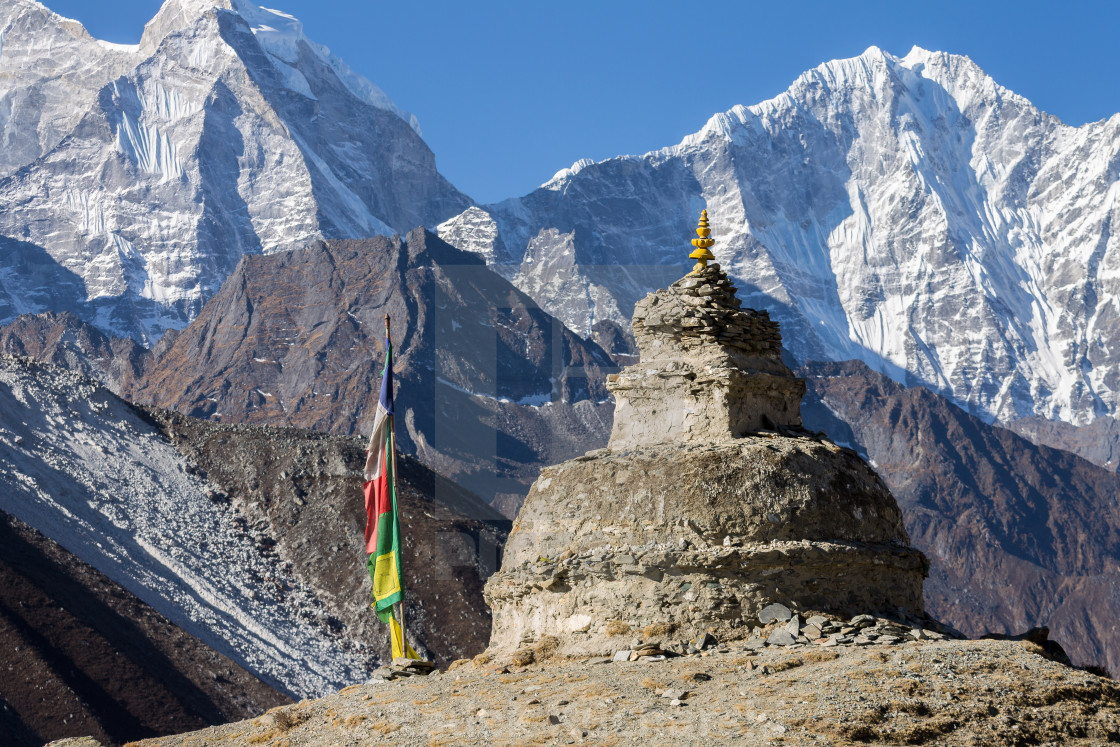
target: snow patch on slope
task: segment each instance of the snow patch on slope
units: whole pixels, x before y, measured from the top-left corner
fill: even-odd
[[[39,530],[141,598],[180,627],[274,685],[299,697],[317,697],[364,678],[362,665],[310,621],[319,602],[273,561],[263,556],[238,522],[239,515],[225,503],[213,500],[215,487],[194,474],[193,467],[138,411],[92,381],[54,366],[3,356],[0,365],[0,507]]]

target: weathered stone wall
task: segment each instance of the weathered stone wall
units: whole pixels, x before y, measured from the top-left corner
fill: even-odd
[[[685,635],[709,631],[726,640],[749,634],[742,623],[775,600],[801,609],[849,614],[876,610],[920,612],[924,558],[910,548],[897,505],[877,475],[854,452],[814,438],[760,435],[709,445],[647,447],[630,451],[601,450],[544,470],[522,508],[508,542],[502,570],[489,581],[485,594],[493,612],[492,649],[508,649],[544,635],[557,635],[566,654],[608,653],[620,643],[607,632],[612,620],[633,628],[658,623],[670,625]]]
[[[776,600],[802,613],[828,612],[847,617],[870,610],[898,614],[922,611],[923,558],[917,552],[898,545],[828,542],[802,540],[757,544],[744,547],[712,547],[684,550],[663,544],[639,548],[625,546],[585,552],[558,560],[541,558],[504,571],[487,585],[486,597],[493,610],[492,651],[511,651],[548,635],[560,640],[559,653],[570,656],[609,655],[624,647],[633,632],[655,624],[665,635],[688,640],[706,632],[723,642],[748,638],[760,610]]]

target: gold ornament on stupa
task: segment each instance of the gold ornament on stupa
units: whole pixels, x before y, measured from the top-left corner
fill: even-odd
[[[710,250],[716,241],[710,237],[711,231],[708,220],[706,208],[701,214],[696,232],[699,238],[692,239],[691,243],[695,248],[688,257],[698,260],[690,274],[695,274],[707,266],[707,262],[716,259]]]

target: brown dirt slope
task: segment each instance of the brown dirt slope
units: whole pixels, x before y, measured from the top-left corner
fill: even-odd
[[[236,664],[179,629],[127,591],[15,518],[0,512],[0,672],[0,745],[40,745],[46,740],[91,734],[110,745],[132,739],[178,732],[242,718],[291,700],[256,679]]]
[[[658,662],[555,661],[523,667],[475,666],[468,663],[444,674],[349,687],[334,696],[275,709],[255,719],[186,734],[140,742],[140,747],[218,747],[263,743],[299,747],[388,744],[412,746],[565,744],[630,745],[815,745],[896,744],[1004,747],[1023,745],[1098,745],[1120,741],[1120,689],[1115,682],[1047,660],[1033,643],[1004,641],[943,641],[842,649],[809,648],[755,653],[737,649]]]
[[[809,376],[809,389],[803,408],[807,427],[824,430],[839,443],[848,443],[864,453],[891,488],[902,509],[912,544],[927,554],[933,566],[924,590],[930,613],[972,636],[988,632],[1018,632],[1037,625],[1048,625],[1076,663],[1104,665],[1113,672],[1120,670],[1120,530],[1120,476],[1069,453],[1034,444],[1004,429],[986,424],[924,388],[906,388],[854,361],[841,364],[814,364],[800,373]]]
[[[51,363],[97,380],[115,393],[131,388],[150,360],[152,355],[132,339],[111,337],[69,312],[49,312],[40,314],[20,316],[10,323],[0,328],[0,353],[30,357],[40,361]]]

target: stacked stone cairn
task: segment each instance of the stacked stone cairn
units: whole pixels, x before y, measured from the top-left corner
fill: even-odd
[[[729,278],[712,259],[706,213],[701,217],[694,270],[667,288],[650,294],[635,306],[632,329],[640,351],[640,361],[607,380],[616,404],[609,446],[543,470],[528,494],[508,540],[501,570],[490,579],[484,592],[493,614],[490,656],[513,655],[543,641],[559,655],[650,657],[685,653],[721,642],[757,640],[778,621],[763,622],[758,615],[775,604],[790,612],[782,623],[795,646],[812,641],[855,642],[856,616],[874,613],[926,630],[921,591],[928,563],[909,543],[897,503],[877,474],[854,452],[801,429],[800,404],[805,386],[782,361],[779,327],[765,312],[742,308]],[[904,635],[890,627],[887,639]]]

